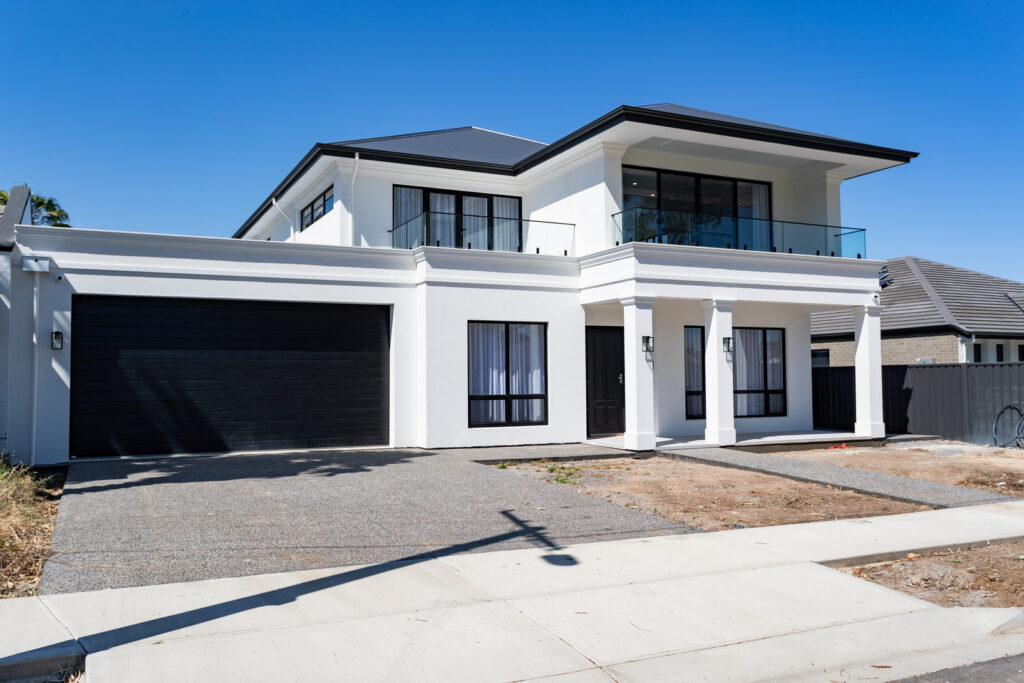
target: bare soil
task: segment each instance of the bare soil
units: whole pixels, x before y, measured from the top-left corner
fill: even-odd
[[[911,554],[905,559],[844,569],[842,571],[945,607],[1024,607],[1024,541],[984,546],[971,549],[921,555]]]
[[[1011,496],[1024,497],[1024,450],[1000,448],[945,441],[926,441],[922,442],[908,442],[877,447],[838,448],[777,453],[778,455],[953,485],[957,485]]]
[[[554,484],[571,486],[587,494],[709,531],[905,513],[931,509],[926,506],[894,501],[823,485],[795,481],[777,476],[687,462],[657,456],[642,459],[626,458],[557,462],[502,463],[498,468],[515,470]]]
[[[35,594],[42,574],[43,564],[50,551],[50,543],[66,472],[63,468],[52,468],[45,471],[35,471],[21,467],[12,467],[0,460],[0,598],[24,597]]]

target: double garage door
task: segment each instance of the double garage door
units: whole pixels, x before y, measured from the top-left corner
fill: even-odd
[[[388,444],[388,391],[389,307],[381,306],[254,301],[74,295],[72,312],[71,359],[70,452],[72,458],[375,445]]]

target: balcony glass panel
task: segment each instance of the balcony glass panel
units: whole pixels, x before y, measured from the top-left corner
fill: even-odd
[[[425,246],[557,255],[575,255],[575,228],[574,224],[521,219],[515,216],[518,212],[518,204],[505,206],[496,201],[494,205],[495,216],[428,211],[410,219],[391,230],[393,248],[410,249]],[[476,205],[463,203],[471,207]]]
[[[749,217],[735,217],[640,208],[633,208],[613,216],[617,243],[640,242],[712,247],[759,251],[857,258],[866,258],[865,231],[861,229],[810,224]]]

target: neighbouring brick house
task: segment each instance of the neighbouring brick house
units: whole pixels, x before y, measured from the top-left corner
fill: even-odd
[[[997,362],[1024,362],[1024,283],[1017,282],[912,256],[887,260],[883,277],[889,283],[881,292],[882,362],[886,365],[930,363]],[[853,316],[847,311],[830,311],[811,314],[812,356],[814,366],[854,366]]]

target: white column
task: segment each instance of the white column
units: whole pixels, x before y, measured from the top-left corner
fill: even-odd
[[[705,391],[706,419],[705,440],[712,444],[723,446],[736,444],[733,391],[733,355],[724,350],[723,339],[733,337],[732,311],[736,301],[715,299],[701,301],[705,314],[706,355],[705,360]]]
[[[653,297],[629,297],[621,300],[623,308],[625,406],[625,425],[624,444],[626,449],[637,451],[653,450],[655,446],[655,431],[653,363],[653,354],[642,352],[642,336],[653,336]]]
[[[855,326],[855,371],[856,415],[855,432],[859,437],[881,438],[885,436],[885,429],[883,415],[882,364],[880,322],[881,306],[872,305],[854,308]]]

